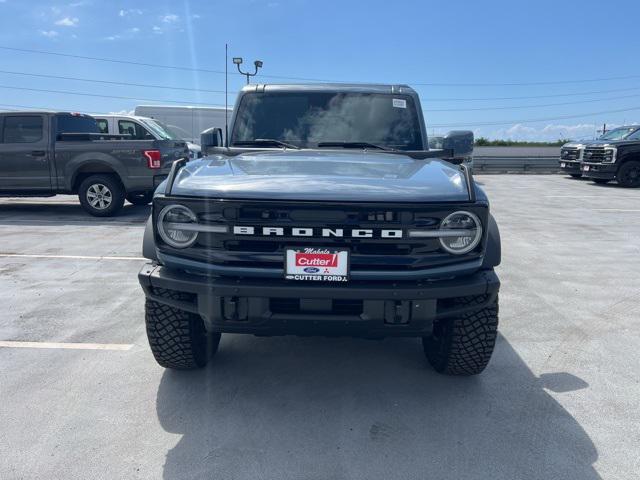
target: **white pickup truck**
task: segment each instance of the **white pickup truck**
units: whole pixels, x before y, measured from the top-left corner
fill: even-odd
[[[100,115],[94,114],[100,132],[105,134],[130,135],[132,139],[141,140],[185,140],[189,149],[190,155],[194,159],[202,156],[200,146],[186,140],[179,132],[155,119],[141,116],[117,115]]]

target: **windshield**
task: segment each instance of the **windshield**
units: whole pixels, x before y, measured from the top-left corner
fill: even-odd
[[[167,126],[160,122],[154,119],[146,119],[141,121],[150,129],[162,139],[169,140],[181,140],[181,138],[171,131]]]
[[[165,129],[177,138],[185,141],[192,142],[192,134],[180,127],[173,125],[162,124]]]
[[[599,137],[600,140],[619,140],[623,139],[632,133],[639,129],[636,127],[621,127],[619,128],[613,129]]]
[[[287,92],[283,93],[250,93],[243,96],[234,125],[231,145],[241,145],[261,139],[270,139],[305,148],[315,148],[324,143],[350,143],[371,144],[403,150],[423,150],[421,130],[416,107],[411,96],[405,95],[358,93],[314,92]]]

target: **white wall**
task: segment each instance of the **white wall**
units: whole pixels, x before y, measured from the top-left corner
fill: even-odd
[[[201,132],[209,128],[214,127],[222,128],[224,133],[225,117],[225,111],[224,107],[184,107],[162,106],[138,106],[135,110],[135,115],[150,117],[158,120],[170,126],[174,126],[187,132],[188,136],[187,140],[191,142],[199,144]],[[231,116],[231,109],[229,109],[229,120]]]

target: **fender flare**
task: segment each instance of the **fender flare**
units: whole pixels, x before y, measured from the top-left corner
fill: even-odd
[[[493,216],[489,214],[487,241],[487,245],[482,266],[483,269],[491,269],[497,266],[501,263],[501,239],[498,226]]]
[[[621,157],[617,160],[616,161],[617,166],[616,169],[616,176],[624,164],[631,162],[635,162],[640,161],[640,154],[635,152],[632,154],[626,154]]]
[[[158,261],[155,240],[154,236],[153,227],[152,216],[150,216],[146,223],[143,239],[142,253],[143,257],[154,261]]]
[[[125,169],[122,165],[100,158],[92,157],[73,162],[67,165],[65,169],[66,188],[71,192],[77,180],[79,175],[83,174],[82,169],[90,165],[96,167],[102,167],[105,171],[109,171],[116,175],[127,191],[127,186],[125,183],[127,177]]]

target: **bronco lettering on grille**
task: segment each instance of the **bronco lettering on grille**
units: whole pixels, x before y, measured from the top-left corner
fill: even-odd
[[[355,229],[347,230],[340,228],[321,228],[299,227],[266,227],[244,226],[234,226],[233,231],[234,235],[273,236],[306,237],[336,237],[340,238],[344,237],[359,238],[383,238],[388,239],[403,238],[403,230],[399,229]]]

